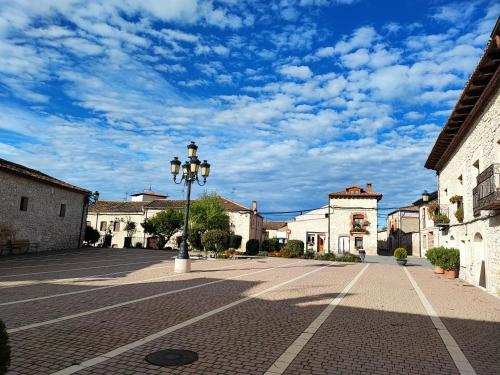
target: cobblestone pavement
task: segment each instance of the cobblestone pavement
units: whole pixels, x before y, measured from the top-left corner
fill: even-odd
[[[431,270],[424,266],[407,267],[409,276],[398,265],[376,263],[362,264],[336,263],[294,259],[266,258],[206,261],[193,261],[193,273],[173,274],[173,253],[137,249],[123,250],[93,249],[0,259],[0,316],[8,327],[12,349],[12,374],[131,374],[263,374],[290,348],[332,301],[339,303],[289,360],[284,369],[284,374],[390,373],[413,374],[457,374],[458,370],[449,352],[450,348],[440,336],[408,278],[413,278],[437,313],[477,374],[500,374],[500,300],[462,282],[433,275]],[[189,349],[198,353],[199,360],[186,366],[162,368],[148,363],[143,359],[148,353],[167,348]],[[348,284],[353,286],[344,296],[339,294]]]

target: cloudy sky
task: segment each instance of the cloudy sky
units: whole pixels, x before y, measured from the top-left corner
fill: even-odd
[[[245,204],[257,199],[260,211],[281,211],[317,207],[326,203],[327,192],[342,190],[348,185],[372,182],[375,190],[385,194],[380,207],[395,207],[415,201],[424,189],[435,189],[435,174],[422,166],[432,145],[483,50],[500,10],[499,2],[486,0],[457,2],[412,0],[379,1],[359,0],[162,0],[65,0],[0,0],[0,157],[27,165],[91,190],[99,190],[103,199],[124,199],[126,193],[134,193],[150,187],[176,198],[183,196],[182,187],[172,184],[168,166],[172,156],[184,156],[190,140],[198,142],[200,157],[212,163],[212,175],[206,188],[196,188],[196,194],[209,189]]]

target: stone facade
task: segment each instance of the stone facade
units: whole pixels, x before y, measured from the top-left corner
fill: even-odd
[[[0,169],[0,225],[11,230],[13,235],[11,239],[14,243],[29,242],[29,252],[44,251],[63,249],[80,248],[83,237],[85,221],[87,196],[90,192],[74,190],[31,177],[27,177],[20,173],[12,173],[4,169]],[[25,210],[21,210],[21,202],[23,198],[27,198]],[[33,174],[34,170],[28,170]]]
[[[421,256],[420,243],[420,237],[419,233],[420,229],[419,216],[419,208],[415,206],[411,206],[398,209],[387,216],[387,251],[391,254],[393,254],[395,249],[401,247],[407,249],[408,255],[417,256]]]
[[[108,246],[115,247],[124,247],[127,235],[127,233],[124,229],[127,222],[131,221],[136,224],[136,230],[131,239],[131,246],[146,247],[151,236],[145,233],[141,225],[145,219],[150,218],[167,207],[181,208],[185,202],[166,199],[158,199],[154,200],[146,199],[144,201],[122,202],[105,201],[101,202],[91,208],[87,216],[87,224],[100,231],[102,242],[106,234],[111,235],[111,242]],[[242,236],[241,246],[238,250],[245,251],[246,242],[250,239],[255,239],[262,240],[262,233],[263,219],[257,212],[222,197],[222,204],[226,207],[230,220],[230,228],[233,233]],[[167,245],[173,248],[177,248],[176,238],[181,235],[181,231],[174,235]]]
[[[377,212],[378,202],[383,196],[379,193],[373,192],[370,183],[365,190],[357,186],[349,186],[344,192],[329,193],[329,205],[317,209],[298,216],[288,223],[289,238],[304,241],[306,249],[318,252],[326,252],[341,253],[348,252],[357,253],[356,246],[361,247],[370,255],[377,255]]]
[[[489,291],[496,294],[500,294],[500,218],[498,211],[481,211],[480,216],[475,216],[473,210],[473,189],[477,186],[476,177],[491,164],[500,163],[500,92],[498,90],[475,123],[469,133],[443,168],[439,172],[439,204],[448,208],[450,223],[449,227],[442,230],[440,234],[439,245],[460,249],[461,258],[460,277],[476,285],[484,287]],[[462,201],[464,213],[463,223],[459,222],[455,216],[457,205],[450,202],[450,198],[455,195],[462,196]]]

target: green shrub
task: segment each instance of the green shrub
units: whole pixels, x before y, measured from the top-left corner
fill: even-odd
[[[460,253],[458,249],[452,248],[443,248],[442,252],[438,260],[437,265],[445,270],[455,270],[459,269],[460,265]]]
[[[394,257],[397,259],[406,259],[407,257],[407,250],[404,248],[396,248],[394,252]]]
[[[6,373],[10,364],[10,349],[8,336],[6,328],[2,320],[0,320],[0,374],[2,375]]]
[[[464,212],[463,207],[459,207],[455,213],[455,216],[458,222],[462,223],[464,219]]]
[[[282,248],[280,252],[281,252],[286,248],[287,248],[286,252],[289,252],[295,256],[292,257],[300,257],[304,255],[304,242],[299,240],[289,240],[286,245]]]
[[[218,229],[212,229],[214,230],[209,230],[202,234],[201,241],[206,250],[209,251],[215,252],[216,254],[220,253],[227,248],[229,237],[228,233],[222,230]]]
[[[260,244],[259,240],[255,239],[251,239],[247,241],[246,246],[246,254],[250,255],[254,255],[258,254],[260,248]]]
[[[257,256],[265,256],[267,257],[269,253],[266,251],[261,251],[259,252],[258,252]]]
[[[315,255],[315,259],[318,260],[331,261],[335,261],[336,259],[336,255],[333,253],[327,253],[323,254],[319,254]]]
[[[349,253],[346,253],[335,257],[335,260],[339,262],[352,262],[356,263],[357,262],[361,262],[361,258],[357,255]]]
[[[87,244],[94,244],[99,240],[100,236],[99,231],[90,226],[86,226],[84,240]]]
[[[315,257],[315,253],[312,251],[306,251],[304,254],[303,258],[306,259],[314,259]]]
[[[230,234],[229,237],[229,248],[235,249],[239,249],[241,247],[242,237],[243,236],[232,234]]]
[[[447,251],[447,248],[446,248],[442,246],[440,247],[434,247],[430,249],[426,252],[426,256],[430,263],[435,266],[439,266],[440,260],[443,255],[443,253]]]
[[[262,243],[262,249],[263,251],[274,252],[278,252],[279,250],[279,240],[276,238],[272,238],[268,239],[265,239]]]

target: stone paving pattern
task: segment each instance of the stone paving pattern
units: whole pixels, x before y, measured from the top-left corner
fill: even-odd
[[[48,374],[92,358],[184,321],[317,269],[317,271],[300,279],[112,358],[77,374],[263,374],[325,307],[362,269],[364,265],[275,258],[240,260],[194,261],[191,274],[174,275],[172,254],[140,249],[121,250],[93,249],[84,251],[0,259],[0,276],[10,276],[0,279],[0,303],[113,285],[105,289],[0,307],[0,315],[9,329],[188,287],[200,287],[125,305],[104,311],[10,334],[13,351],[11,374]],[[370,266],[287,369],[286,374],[377,373],[425,374],[456,374],[457,369],[402,268],[384,261]],[[418,265],[408,269],[447,327],[478,374],[500,374],[500,300],[460,281],[452,281],[433,275],[429,268]],[[175,368],[163,368],[145,363],[145,355],[164,348],[182,348],[197,351],[200,359],[192,364]],[[144,261],[140,264],[60,272],[65,268],[83,268]],[[15,286],[13,282],[30,283],[35,285]],[[168,275],[161,280],[139,281]],[[105,276],[94,276],[115,272],[121,273]],[[120,285],[129,282],[141,282],[133,285]],[[210,285],[199,285],[224,280]]]

